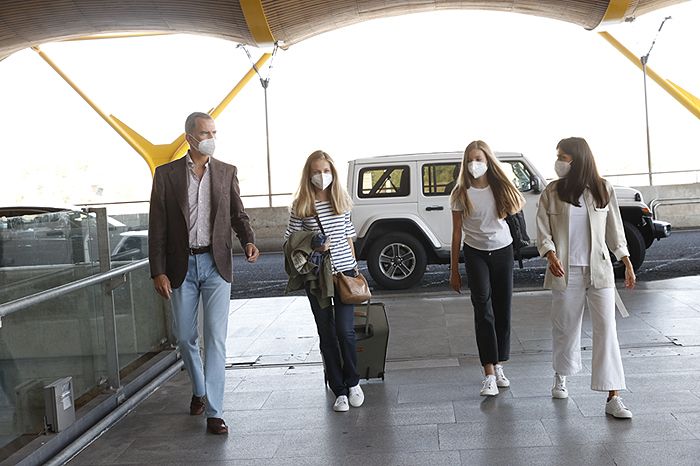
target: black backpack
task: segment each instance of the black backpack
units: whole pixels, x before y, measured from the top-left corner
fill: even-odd
[[[527,233],[525,219],[522,209],[514,214],[507,215],[505,219],[508,225],[513,240],[512,244],[514,253],[514,257],[518,260],[519,267],[523,268],[521,249],[529,245],[530,239]]]

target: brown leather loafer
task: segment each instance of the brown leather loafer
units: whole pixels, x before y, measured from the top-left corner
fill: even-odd
[[[205,409],[205,398],[203,397],[192,396],[190,407],[190,415],[200,415],[204,413]]]
[[[228,434],[229,430],[223,419],[219,418],[207,418],[207,432],[219,435],[224,434]]]

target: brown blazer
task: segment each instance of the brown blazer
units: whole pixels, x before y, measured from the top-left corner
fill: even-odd
[[[156,168],[154,177],[150,203],[148,244],[151,277],[161,274],[167,274],[172,288],[178,288],[184,280],[188,268],[189,242],[188,224],[189,212],[187,193],[187,169],[185,157]],[[211,234],[212,255],[217,269],[222,277],[229,283],[232,279],[232,239],[231,230],[235,231],[243,248],[248,243],[254,243],[254,234],[250,226],[248,216],[241,201],[236,167],[210,157],[209,169],[211,174],[211,217],[212,221]]]

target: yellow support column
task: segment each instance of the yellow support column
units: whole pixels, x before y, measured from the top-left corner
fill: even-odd
[[[148,164],[152,174],[154,173],[156,167],[177,159],[183,156],[187,150],[187,146],[184,133],[181,133],[172,143],[165,145],[154,145],[148,141],[113,115],[109,116],[121,130],[140,143],[141,146],[148,149],[139,153]],[[251,68],[222,100],[219,104],[208,112],[215,120],[223,111],[232,101],[235,97],[255,75],[254,68]],[[255,66],[259,68],[272,56],[268,53],[264,53],[256,63]]]
[[[32,47],[47,64],[73,89],[101,117],[146,161],[153,176],[156,167],[185,155],[187,148],[183,132],[172,143],[155,145],[113,115],[107,115],[38,47]],[[256,74],[252,67],[218,105],[209,112],[215,118],[222,113],[235,97]],[[257,62],[255,66],[259,69],[270,57],[270,53],[264,53]]]
[[[658,84],[668,93],[698,118],[700,118],[700,100],[695,96],[678,85],[668,80],[663,78],[655,72],[647,65],[646,68],[647,75],[653,79]],[[642,68],[641,59],[635,55],[618,41],[613,36],[606,32],[599,32],[599,35],[607,41],[641,70]]]

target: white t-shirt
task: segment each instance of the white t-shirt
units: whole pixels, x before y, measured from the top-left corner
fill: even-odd
[[[570,204],[569,227],[569,266],[590,266],[591,242],[590,221],[588,215],[588,210],[582,195],[579,199],[580,208]]]
[[[471,214],[467,217],[463,217],[462,231],[464,243],[473,248],[484,251],[490,251],[503,248],[511,244],[512,240],[508,226],[504,219],[498,218],[494,196],[491,187],[482,188],[470,187],[467,192],[473,208]],[[465,209],[460,202],[453,202],[450,208],[454,211],[464,211]]]

